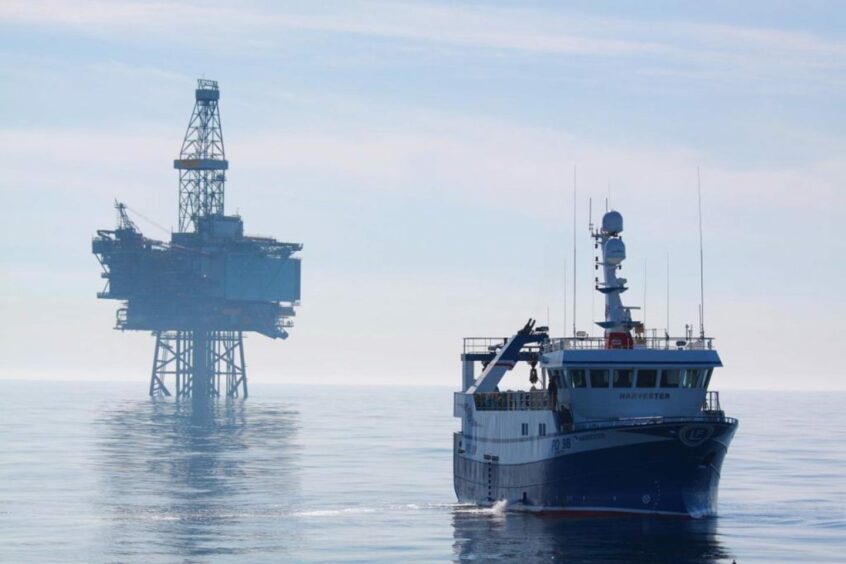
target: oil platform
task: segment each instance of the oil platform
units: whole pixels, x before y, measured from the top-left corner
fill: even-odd
[[[116,203],[118,218],[115,230],[98,230],[91,249],[102,266],[107,285],[97,298],[123,301],[116,314],[116,329],[151,331],[156,339],[149,394],[200,400],[219,397],[247,397],[248,392],[243,340],[244,332],[256,332],[272,338],[287,338],[301,295],[301,262],[296,253],[302,249],[302,244],[281,242],[271,238],[244,235],[242,217],[224,213],[224,190],[227,167],[218,105],[220,94],[217,81],[199,80],[195,95],[195,104],[178,159],[172,164],[179,173],[179,232],[172,233],[169,243],[146,238],[130,218],[124,204]]]

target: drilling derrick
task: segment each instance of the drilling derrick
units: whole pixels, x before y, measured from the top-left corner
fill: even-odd
[[[180,158],[174,161],[174,168],[179,170],[179,228],[181,232],[196,230],[202,218],[223,215],[225,174],[228,167],[225,155],[218,105],[219,93],[216,81],[198,80],[195,105],[180,152]]]
[[[116,315],[116,329],[151,331],[156,339],[149,394],[200,400],[216,397],[247,397],[247,382],[242,333],[253,331],[272,338],[287,338],[300,297],[300,259],[295,254],[303,248],[301,244],[280,242],[272,238],[245,236],[241,217],[224,213],[224,189],[227,167],[218,107],[220,93],[216,81],[199,80],[195,95],[195,105],[175,168],[179,173],[179,228],[168,243],[146,238],[128,216],[126,205],[117,202],[118,220],[115,230],[98,230],[91,248],[102,266],[107,287],[97,297],[123,301]]]

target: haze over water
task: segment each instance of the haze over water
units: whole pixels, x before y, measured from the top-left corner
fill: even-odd
[[[724,392],[723,407],[742,422],[723,469],[719,518],[694,521],[645,518],[562,518],[456,505],[452,487],[451,435],[458,421],[451,417],[451,390],[444,388],[400,388],[253,386],[249,401],[220,402],[201,414],[171,401],[150,401],[141,384],[27,382],[5,381],[0,424],[0,561],[149,562],[261,561],[372,562],[474,560],[604,562],[842,562],[846,547],[846,434],[842,409],[846,393]]]

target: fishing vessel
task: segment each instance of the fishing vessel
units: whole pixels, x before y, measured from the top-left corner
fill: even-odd
[[[718,391],[709,389],[714,369],[723,366],[711,338],[686,328],[684,338],[647,332],[641,322],[632,320],[632,307],[624,306],[621,297],[628,281],[618,276],[627,253],[622,239],[623,217],[618,211],[605,212],[599,228],[590,230],[602,255],[595,260],[604,277],[595,286],[605,299],[605,320],[598,322],[604,334],[593,338],[580,331],[567,338],[551,338],[547,327],[540,327],[532,320],[509,338],[465,338],[462,359],[462,388],[454,397],[454,416],[461,418],[461,431],[454,434],[454,486],[459,502],[489,505],[506,500],[511,507],[539,510],[606,513],[643,513],[693,517],[715,516],[722,463],[739,423],[721,410]],[[530,365],[530,390],[499,390],[503,377],[520,363]],[[477,363],[483,368],[476,378]]]

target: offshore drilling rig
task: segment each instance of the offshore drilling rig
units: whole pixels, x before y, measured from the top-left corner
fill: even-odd
[[[220,94],[216,80],[199,80],[195,95],[195,105],[175,167],[179,172],[179,231],[172,234],[169,243],[146,238],[129,217],[125,204],[116,203],[118,222],[115,230],[98,230],[91,247],[103,268],[102,277],[107,280],[105,289],[97,294],[98,298],[122,300],[116,315],[116,329],[152,331],[156,339],[149,394],[201,400],[218,397],[247,397],[248,392],[242,333],[252,331],[274,338],[287,338],[300,299],[301,261],[295,254],[303,248],[301,244],[280,242],[272,238],[245,236],[241,216],[224,214],[224,188],[227,168],[218,105]]]

